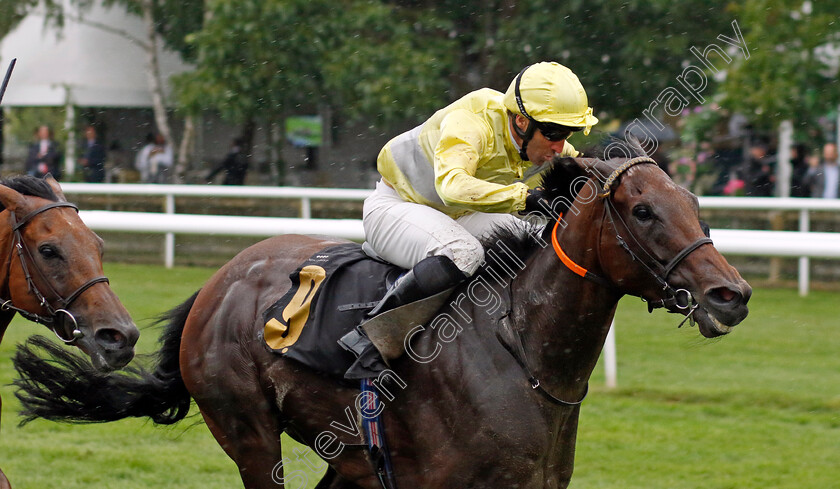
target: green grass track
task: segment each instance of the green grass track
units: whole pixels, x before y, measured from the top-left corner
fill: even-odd
[[[617,315],[618,389],[606,390],[600,365],[593,378],[589,396],[583,406],[572,489],[746,489],[824,489],[840,486],[840,292],[814,292],[803,300],[793,290],[755,289],[749,318],[726,338],[704,341],[694,327],[677,328],[678,317],[661,312],[649,315],[639,299],[624,298]],[[50,334],[45,328],[16,318],[0,347],[0,393],[3,397],[0,464],[16,489],[74,488],[121,489],[206,489],[242,487],[236,468],[214,441],[198,415],[163,429],[143,420],[127,420],[109,424],[80,426],[37,421],[18,428],[18,404],[9,385],[14,375],[10,358],[17,344],[33,333]],[[141,329],[140,353],[155,350],[158,331],[148,327],[153,317],[187,299],[214,271],[210,269],[108,264],[105,270],[117,292]],[[308,487],[314,487],[318,476],[311,473]],[[287,443],[287,458],[296,458]],[[302,463],[285,467],[302,470]]]

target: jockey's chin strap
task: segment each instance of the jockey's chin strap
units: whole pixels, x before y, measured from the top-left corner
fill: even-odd
[[[638,240],[616,210],[609,197],[612,191],[612,186],[621,174],[633,166],[639,164],[657,164],[653,159],[646,157],[632,158],[615,169],[603,184],[603,193],[598,196],[605,199],[605,213],[612,226],[619,245],[657,281],[665,294],[664,298],[654,301],[648,301],[649,312],[656,308],[663,308],[685,310],[690,309],[680,326],[689,318],[693,322],[692,314],[699,306],[689,291],[683,288],[676,289],[667,282],[668,277],[677,266],[690,254],[703,245],[712,244],[712,240],[707,236],[698,239],[684,248],[678,253],[664,266],[655,259]],[[563,250],[558,241],[558,228],[563,217],[561,213],[554,226],[552,233],[552,244],[556,254],[563,264],[574,273],[588,280],[610,289],[617,289],[609,280],[591,272],[573,261]],[[623,226],[638,248],[658,267],[659,271],[654,270],[646,261],[641,259],[630,247],[621,235],[616,224],[616,219],[621,222]]]
[[[28,287],[28,291],[36,297],[39,303],[48,312],[47,316],[39,314],[14,306],[11,299],[5,300],[0,298],[0,311],[13,311],[31,321],[49,326],[60,340],[67,344],[71,344],[84,336],[75,317],[68,309],[73,302],[84,292],[91,287],[99,283],[109,283],[108,277],[103,276],[92,278],[80,286],[66,298],[62,297],[49,282],[43,272],[38,266],[29,248],[23,240],[21,229],[34,217],[50,209],[64,207],[74,208],[78,213],[78,209],[74,204],[67,202],[56,202],[34,210],[18,220],[14,212],[11,212],[13,233],[14,233],[12,249],[16,251]],[[26,257],[47,285],[53,296],[57,297],[56,303],[58,307],[53,307],[36,285],[29,268]],[[61,314],[72,323],[72,337],[66,338],[59,333],[59,323],[57,319]]]

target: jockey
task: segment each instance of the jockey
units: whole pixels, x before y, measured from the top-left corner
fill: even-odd
[[[423,124],[392,139],[381,151],[376,165],[382,177],[373,193],[364,203],[363,220],[367,244],[380,257],[409,271],[397,281],[368,315],[372,317],[393,308],[428,297],[456,285],[473,274],[484,260],[484,250],[478,239],[499,226],[522,226],[526,223],[513,215],[538,209],[542,192],[523,182],[525,170],[543,165],[557,154],[574,157],[579,153],[565,140],[574,132],[583,130],[585,135],[598,121],[593,114],[584,89],[574,72],[555,62],[542,62],[527,67],[518,74],[504,94],[488,88],[472,92],[437,112]],[[351,349],[358,355],[361,347],[370,347],[369,340]]]

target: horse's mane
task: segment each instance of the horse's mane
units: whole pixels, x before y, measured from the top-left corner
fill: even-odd
[[[51,201],[58,202],[59,198],[55,193],[52,188],[44,179],[27,175],[19,175],[6,178],[0,180],[0,184],[8,187],[23,195],[38,197]],[[0,210],[5,208],[1,203]]]
[[[543,175],[540,186],[545,189],[545,197],[554,204],[553,208],[555,213],[565,213],[575,198],[577,189],[573,185],[573,181],[582,174],[579,166],[570,158],[555,158]],[[540,242],[532,235],[524,232],[518,227],[503,226],[497,228],[481,240],[485,251],[485,257],[509,257],[510,253],[523,262],[538,249],[542,249]],[[486,259],[485,264],[481,267],[476,275],[486,274],[491,263]],[[544,234],[543,230],[538,230],[538,234]],[[549,224],[553,224],[553,220],[549,219]],[[510,267],[516,271],[515,266]]]

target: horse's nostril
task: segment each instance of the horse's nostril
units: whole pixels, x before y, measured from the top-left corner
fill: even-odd
[[[732,304],[739,303],[741,299],[741,294],[738,292],[728,288],[724,287],[718,287],[709,292],[710,298],[716,302],[723,304]]]
[[[97,342],[103,347],[107,349],[123,349],[127,344],[127,340],[124,334],[114,329],[103,329],[96,332],[95,337]]]

